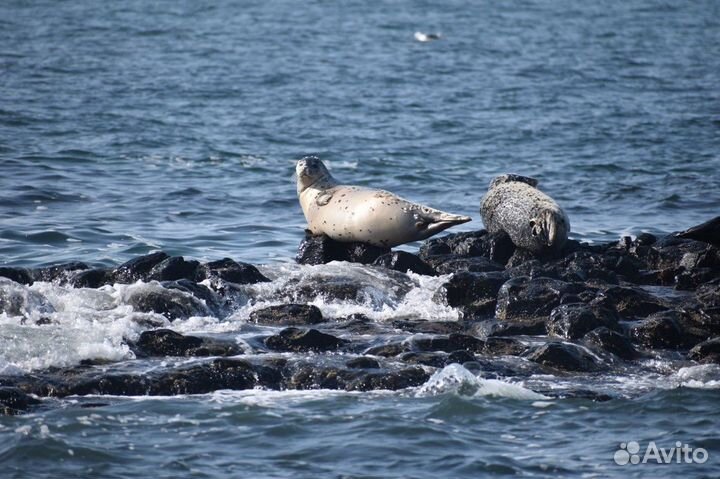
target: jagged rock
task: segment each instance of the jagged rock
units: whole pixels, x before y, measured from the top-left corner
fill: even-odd
[[[402,251],[395,251],[379,256],[373,263],[373,265],[383,267],[404,273],[410,271],[416,274],[434,276],[436,273],[433,268],[417,256],[413,254]]]
[[[578,346],[573,344],[554,342],[549,342],[530,353],[527,358],[532,361],[556,369],[567,371],[589,372],[599,370],[600,366],[594,357],[583,349]]]
[[[366,356],[362,356],[349,360],[345,363],[346,367],[353,369],[379,369],[380,365],[378,361],[372,358]]]
[[[181,256],[167,258],[154,266],[148,274],[148,280],[165,281],[172,281],[184,279],[195,281],[199,279],[198,271],[200,264],[198,261],[194,260],[187,261]]]
[[[689,359],[701,362],[702,363],[713,363],[720,364],[720,336],[700,343],[694,346],[690,351],[688,355]]]
[[[692,227],[682,232],[677,234],[678,237],[691,239],[715,245],[716,246],[720,246],[720,215],[704,223]]]
[[[353,381],[345,388],[350,391],[391,390],[397,390],[419,386],[426,382],[430,376],[423,368],[415,367],[396,371],[380,373],[369,373]]]
[[[568,304],[562,304],[551,311],[547,326],[548,334],[568,339],[577,339],[596,328],[603,326],[613,329],[618,329],[618,315],[613,311],[605,308],[578,303],[570,303]]]
[[[453,307],[462,307],[468,316],[481,315],[488,315],[494,312],[497,295],[507,278],[503,272],[475,273],[461,272],[453,275],[440,289],[433,299]]]
[[[519,277],[508,280],[500,289],[497,297],[496,317],[501,320],[516,319],[527,319],[547,317],[553,309],[559,305],[563,294],[577,294],[583,291],[583,286],[548,278],[537,278]]]
[[[31,272],[27,268],[17,267],[0,267],[0,277],[7,278],[15,282],[26,285],[32,285],[34,281]]]
[[[697,299],[704,308],[716,308],[720,307],[720,280],[715,280],[698,288],[696,292]]]
[[[296,366],[294,371],[286,384],[287,388],[304,390],[311,389],[334,389],[332,390],[345,389],[351,381],[362,375],[362,371],[341,369],[333,367],[318,367],[312,364],[301,364]]]
[[[311,265],[324,264],[333,261],[344,261],[355,262],[365,264],[371,264],[379,257],[390,252],[390,248],[382,248],[363,243],[353,242],[342,243],[335,241],[324,235],[316,236],[306,233],[305,238],[300,245],[296,257],[296,261],[301,264],[307,264]]]
[[[614,354],[622,359],[631,360],[636,358],[640,355],[627,337],[606,327],[602,326],[591,331],[584,336],[584,340],[588,343],[596,347]]]
[[[272,306],[254,311],[250,315],[249,321],[259,324],[270,325],[290,325],[292,326],[317,324],[323,322],[323,317],[320,309],[313,305],[297,304],[285,304],[283,305]]]
[[[128,284],[133,283],[139,280],[145,280],[154,267],[169,257],[165,252],[157,252],[134,258],[122,264],[115,269],[113,273],[113,278],[115,282]]]
[[[347,342],[334,336],[320,332],[314,329],[300,329],[291,327],[284,329],[277,334],[269,337],[265,339],[265,343],[268,348],[278,351],[293,351],[297,352],[306,351],[325,351],[334,350]]]
[[[229,258],[223,258],[223,259],[207,263],[200,266],[199,273],[203,278],[220,279],[229,282],[239,284],[253,284],[261,282],[269,282],[270,280],[266,277],[253,265],[246,263],[239,263]]]
[[[0,415],[15,415],[29,410],[32,406],[41,403],[38,400],[30,396],[19,389],[14,387],[10,387],[0,386]]]

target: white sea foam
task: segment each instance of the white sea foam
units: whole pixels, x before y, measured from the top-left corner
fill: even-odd
[[[518,385],[499,380],[480,378],[459,364],[451,364],[438,371],[418,390],[417,394],[422,396],[452,393],[468,396],[486,396],[525,400],[546,400],[548,397]]]
[[[720,366],[716,364],[707,364],[680,368],[677,372],[676,376],[681,386],[691,388],[714,389],[720,388]]]

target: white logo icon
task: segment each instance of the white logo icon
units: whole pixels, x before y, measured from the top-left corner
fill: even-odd
[[[688,444],[684,444],[679,441],[675,442],[675,447],[667,448],[659,448],[654,441],[649,442],[642,456],[639,454],[641,448],[639,443],[634,441],[620,443],[619,449],[614,454],[613,458],[616,464],[623,466],[629,464],[635,465],[640,464],[654,463],[659,464],[669,464],[674,462],[678,464],[684,463],[688,464],[692,463],[703,464],[708,460],[709,456],[707,450],[703,448],[691,448]]]

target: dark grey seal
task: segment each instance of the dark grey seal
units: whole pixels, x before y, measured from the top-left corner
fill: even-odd
[[[560,250],[566,241],[570,228],[570,223],[566,214],[554,200],[536,188],[538,181],[533,178],[510,174],[496,177],[491,183],[488,191],[482,200],[480,210],[485,227],[491,232],[505,231],[516,246],[538,253],[546,253]]]

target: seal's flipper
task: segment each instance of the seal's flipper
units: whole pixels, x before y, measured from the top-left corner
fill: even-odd
[[[504,174],[493,179],[490,185],[490,189],[500,184],[510,182],[520,182],[525,183],[533,187],[537,187],[538,183],[537,179],[520,175],[512,174]]]
[[[328,204],[332,199],[333,197],[333,192],[329,192],[325,191],[327,192],[323,192],[317,196],[315,201],[318,206],[324,206]]]
[[[434,234],[456,225],[462,224],[472,220],[470,217],[466,216],[452,214],[429,208],[424,208],[415,214],[416,223],[415,224],[418,230],[425,230]]]

